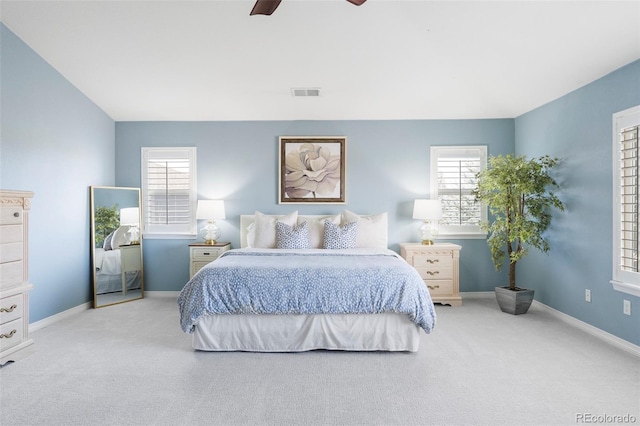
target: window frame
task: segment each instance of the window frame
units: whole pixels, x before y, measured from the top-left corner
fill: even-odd
[[[431,146],[430,151],[430,181],[431,199],[439,199],[438,176],[438,159],[446,155],[462,155],[471,157],[470,153],[477,154],[480,160],[480,170],[485,170],[487,166],[488,147],[485,145],[466,145],[464,146]],[[439,236],[456,239],[485,239],[487,235],[486,231],[482,230],[480,224],[476,225],[441,225],[439,227]],[[480,223],[485,223],[488,219],[488,210],[485,204],[481,202],[480,209]]]
[[[640,297],[640,272],[636,272],[623,270],[620,259],[622,247],[622,218],[621,199],[622,195],[621,184],[621,170],[622,162],[620,145],[621,141],[620,136],[623,130],[633,127],[640,127],[640,105],[613,114],[612,137],[612,141],[613,163],[612,167],[613,185],[613,224],[612,241],[612,276],[611,283],[614,290]],[[640,194],[637,193],[636,203],[640,206]],[[636,164],[637,171],[640,172],[640,164]],[[636,182],[636,187],[640,189],[640,182]],[[636,249],[638,255],[640,255],[640,247]],[[640,214],[640,208],[637,208],[637,214]]]
[[[197,222],[196,218],[197,198],[197,152],[196,147],[141,147],[141,171],[143,215],[143,227],[142,231],[144,238],[151,239],[193,239],[197,237]],[[188,223],[182,224],[149,224],[149,212],[147,195],[149,191],[148,174],[149,161],[160,159],[169,159],[171,158],[188,160],[189,164],[189,186],[188,190],[189,196],[189,219]]]

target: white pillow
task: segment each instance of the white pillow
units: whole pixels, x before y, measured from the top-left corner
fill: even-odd
[[[107,250],[112,250],[111,242],[114,234],[115,234],[115,230],[114,230],[106,237],[103,243],[103,249],[109,251]]]
[[[254,224],[255,222],[255,234],[253,243],[253,247],[258,248],[276,248],[276,222],[281,222],[292,227],[297,224],[298,211],[295,211],[284,216],[266,215],[256,210]]]
[[[339,226],[341,219],[341,214],[332,216],[328,216],[317,218],[306,216],[298,216],[298,224],[301,224],[303,222],[307,222],[309,231],[310,247],[313,248],[323,248],[324,238],[324,221],[330,221],[335,224]]]
[[[345,209],[342,214],[342,224],[357,222],[357,234],[356,247],[361,248],[365,247],[372,248],[388,248],[388,216],[386,212],[378,214],[361,216]]]
[[[250,248],[254,247],[255,241],[255,221],[254,221],[247,226],[246,241],[246,247]]]
[[[111,242],[111,246],[114,251],[116,249],[123,245],[127,244],[128,240],[127,234],[130,228],[129,224],[118,227],[114,233]]]

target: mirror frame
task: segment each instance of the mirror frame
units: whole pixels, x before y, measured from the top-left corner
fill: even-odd
[[[140,291],[132,295],[132,297],[127,297],[124,293],[119,297],[115,294],[109,302],[100,303],[98,295],[96,260],[96,191],[108,190],[119,191],[136,191],[137,206],[139,209],[139,227],[141,230],[142,220],[142,209],[140,191],[141,188],[100,186],[90,186],[90,223],[91,245],[91,260],[93,296],[93,307],[98,308],[127,302],[137,300],[144,298],[144,278],[142,234],[140,231],[139,243],[131,246],[139,246],[140,257],[139,261],[140,269]],[[121,208],[132,207],[137,207],[132,205],[126,205]],[[128,200],[134,197],[129,195]],[[126,287],[126,279],[124,284]]]

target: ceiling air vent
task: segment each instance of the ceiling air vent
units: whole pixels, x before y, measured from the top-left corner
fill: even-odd
[[[292,96],[297,97],[316,97],[320,95],[320,88],[291,88]]]

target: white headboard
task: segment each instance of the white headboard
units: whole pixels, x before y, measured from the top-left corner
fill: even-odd
[[[247,229],[249,225],[253,223],[255,219],[255,215],[240,215],[240,242],[241,248],[245,248],[247,245]]]

